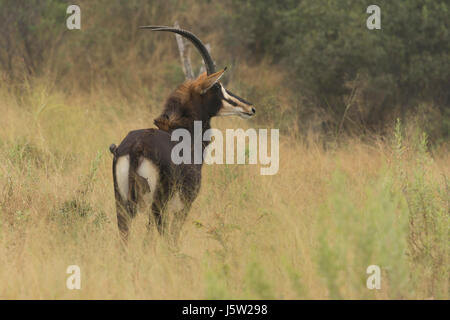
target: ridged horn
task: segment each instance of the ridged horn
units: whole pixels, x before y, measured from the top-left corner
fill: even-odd
[[[199,51],[204,61],[206,68],[207,74],[209,75],[215,72],[215,66],[213,60],[205,46],[200,40],[199,38],[192,33],[186,30],[171,27],[163,26],[140,26],[139,29],[149,29],[153,31],[160,31],[173,32],[178,34],[190,40]]]

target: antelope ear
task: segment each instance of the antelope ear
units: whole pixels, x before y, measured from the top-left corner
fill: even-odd
[[[198,88],[201,95],[207,92],[214,84],[218,82],[223,75],[227,68],[226,67],[222,70],[207,76],[204,74],[202,75],[198,78],[199,84]]]

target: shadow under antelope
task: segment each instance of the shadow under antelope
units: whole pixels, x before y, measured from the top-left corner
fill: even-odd
[[[141,29],[149,29],[155,31],[164,31],[177,33],[191,41],[200,53],[205,63],[206,71],[194,80],[188,80],[183,83],[167,98],[162,114],[153,121],[158,129],[153,128],[131,131],[119,145],[112,144],[109,149],[113,155],[113,174],[118,227],[123,240],[127,241],[131,221],[138,209],[146,210],[149,215],[149,227],[155,222],[159,233],[163,235],[170,234],[172,241],[176,244],[183,224],[194,200],[197,196],[200,188],[202,163],[198,164],[176,164],[172,161],[171,152],[176,143],[171,140],[171,134],[173,130],[181,128],[187,129],[190,133],[191,139],[194,139],[194,121],[202,121],[202,136],[205,131],[211,128],[210,121],[213,116],[220,116],[237,115],[244,118],[251,118],[256,111],[252,104],[225,89],[219,81],[226,69],[216,72],[213,60],[202,42],[193,34],[185,30],[162,26],[145,26]],[[194,156],[194,143],[191,143],[191,160]],[[209,142],[202,142],[202,153],[207,146]]]

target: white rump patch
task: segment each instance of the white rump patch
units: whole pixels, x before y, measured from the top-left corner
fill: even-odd
[[[130,159],[129,155],[124,155],[126,156],[119,157],[117,160],[115,170],[117,184],[119,191],[119,193],[124,201],[128,200],[129,178]]]
[[[153,162],[146,158],[141,157],[139,166],[136,172],[140,176],[145,179],[146,179],[149,186],[150,192],[149,194],[144,195],[145,201],[148,205],[151,205],[153,201],[153,197],[155,193],[156,187],[159,180],[159,171],[158,166],[153,163]]]

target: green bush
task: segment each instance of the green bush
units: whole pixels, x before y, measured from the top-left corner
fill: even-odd
[[[378,1],[377,5],[381,8],[381,30],[370,30],[365,26],[368,15],[365,10],[373,2],[348,0],[258,1],[240,1],[230,0],[231,12],[224,17],[231,21],[227,34],[228,44],[254,58],[271,57],[273,63],[283,65],[291,74],[289,81],[296,91],[309,97],[311,110],[320,106],[332,119],[333,128],[338,126],[344,116],[348,118],[344,126],[355,124],[371,128],[379,128],[394,111],[403,117],[421,102],[429,102],[438,106],[439,115],[433,119],[440,122],[441,134],[448,137],[445,127],[449,117],[445,112],[450,105],[450,93],[448,89],[450,77],[450,46],[449,5],[447,1],[422,0],[400,1]],[[350,105],[357,104],[358,111],[346,113]],[[358,94],[356,98],[351,94],[356,90]]]
[[[183,78],[174,40],[166,35],[151,35],[138,29],[142,24],[172,24],[177,19],[182,26],[191,29],[207,42],[215,35],[224,36],[225,43],[217,39],[211,43],[216,56],[222,55],[223,61],[237,61],[242,58],[263,68],[268,65],[267,61],[285,71],[289,77],[282,85],[290,87],[296,102],[289,103],[290,109],[274,120],[286,127],[291,126],[284,118],[297,119],[300,127],[313,125],[335,135],[346,130],[361,133],[367,128],[378,131],[397,117],[405,118],[411,114],[420,115],[432,141],[449,139],[450,107],[450,34],[448,2],[443,0],[378,1],[381,11],[381,30],[368,30],[366,26],[368,1],[358,0],[304,0],[270,1],[230,0],[220,3],[171,0],[167,1],[96,1],[80,0],[82,30],[67,30],[65,23],[68,16],[66,9],[70,3],[66,0],[0,0],[0,77],[20,85],[31,76],[46,77],[68,92],[80,89],[90,92],[105,88],[111,88],[134,103],[138,97],[152,97],[159,104],[167,95],[167,90],[177,85]],[[266,91],[256,84],[245,87],[250,99],[263,108],[261,114],[272,115],[282,99],[276,85]],[[424,104],[428,111],[422,112]],[[259,115],[260,121],[267,121]]]
[[[48,0],[0,0],[0,27],[2,31],[0,34],[0,68],[6,71],[10,78],[15,79],[23,79],[24,75],[29,75],[39,73],[42,69],[43,64],[47,62],[54,52],[53,50],[60,45],[65,24],[66,10],[68,5],[66,1]]]

